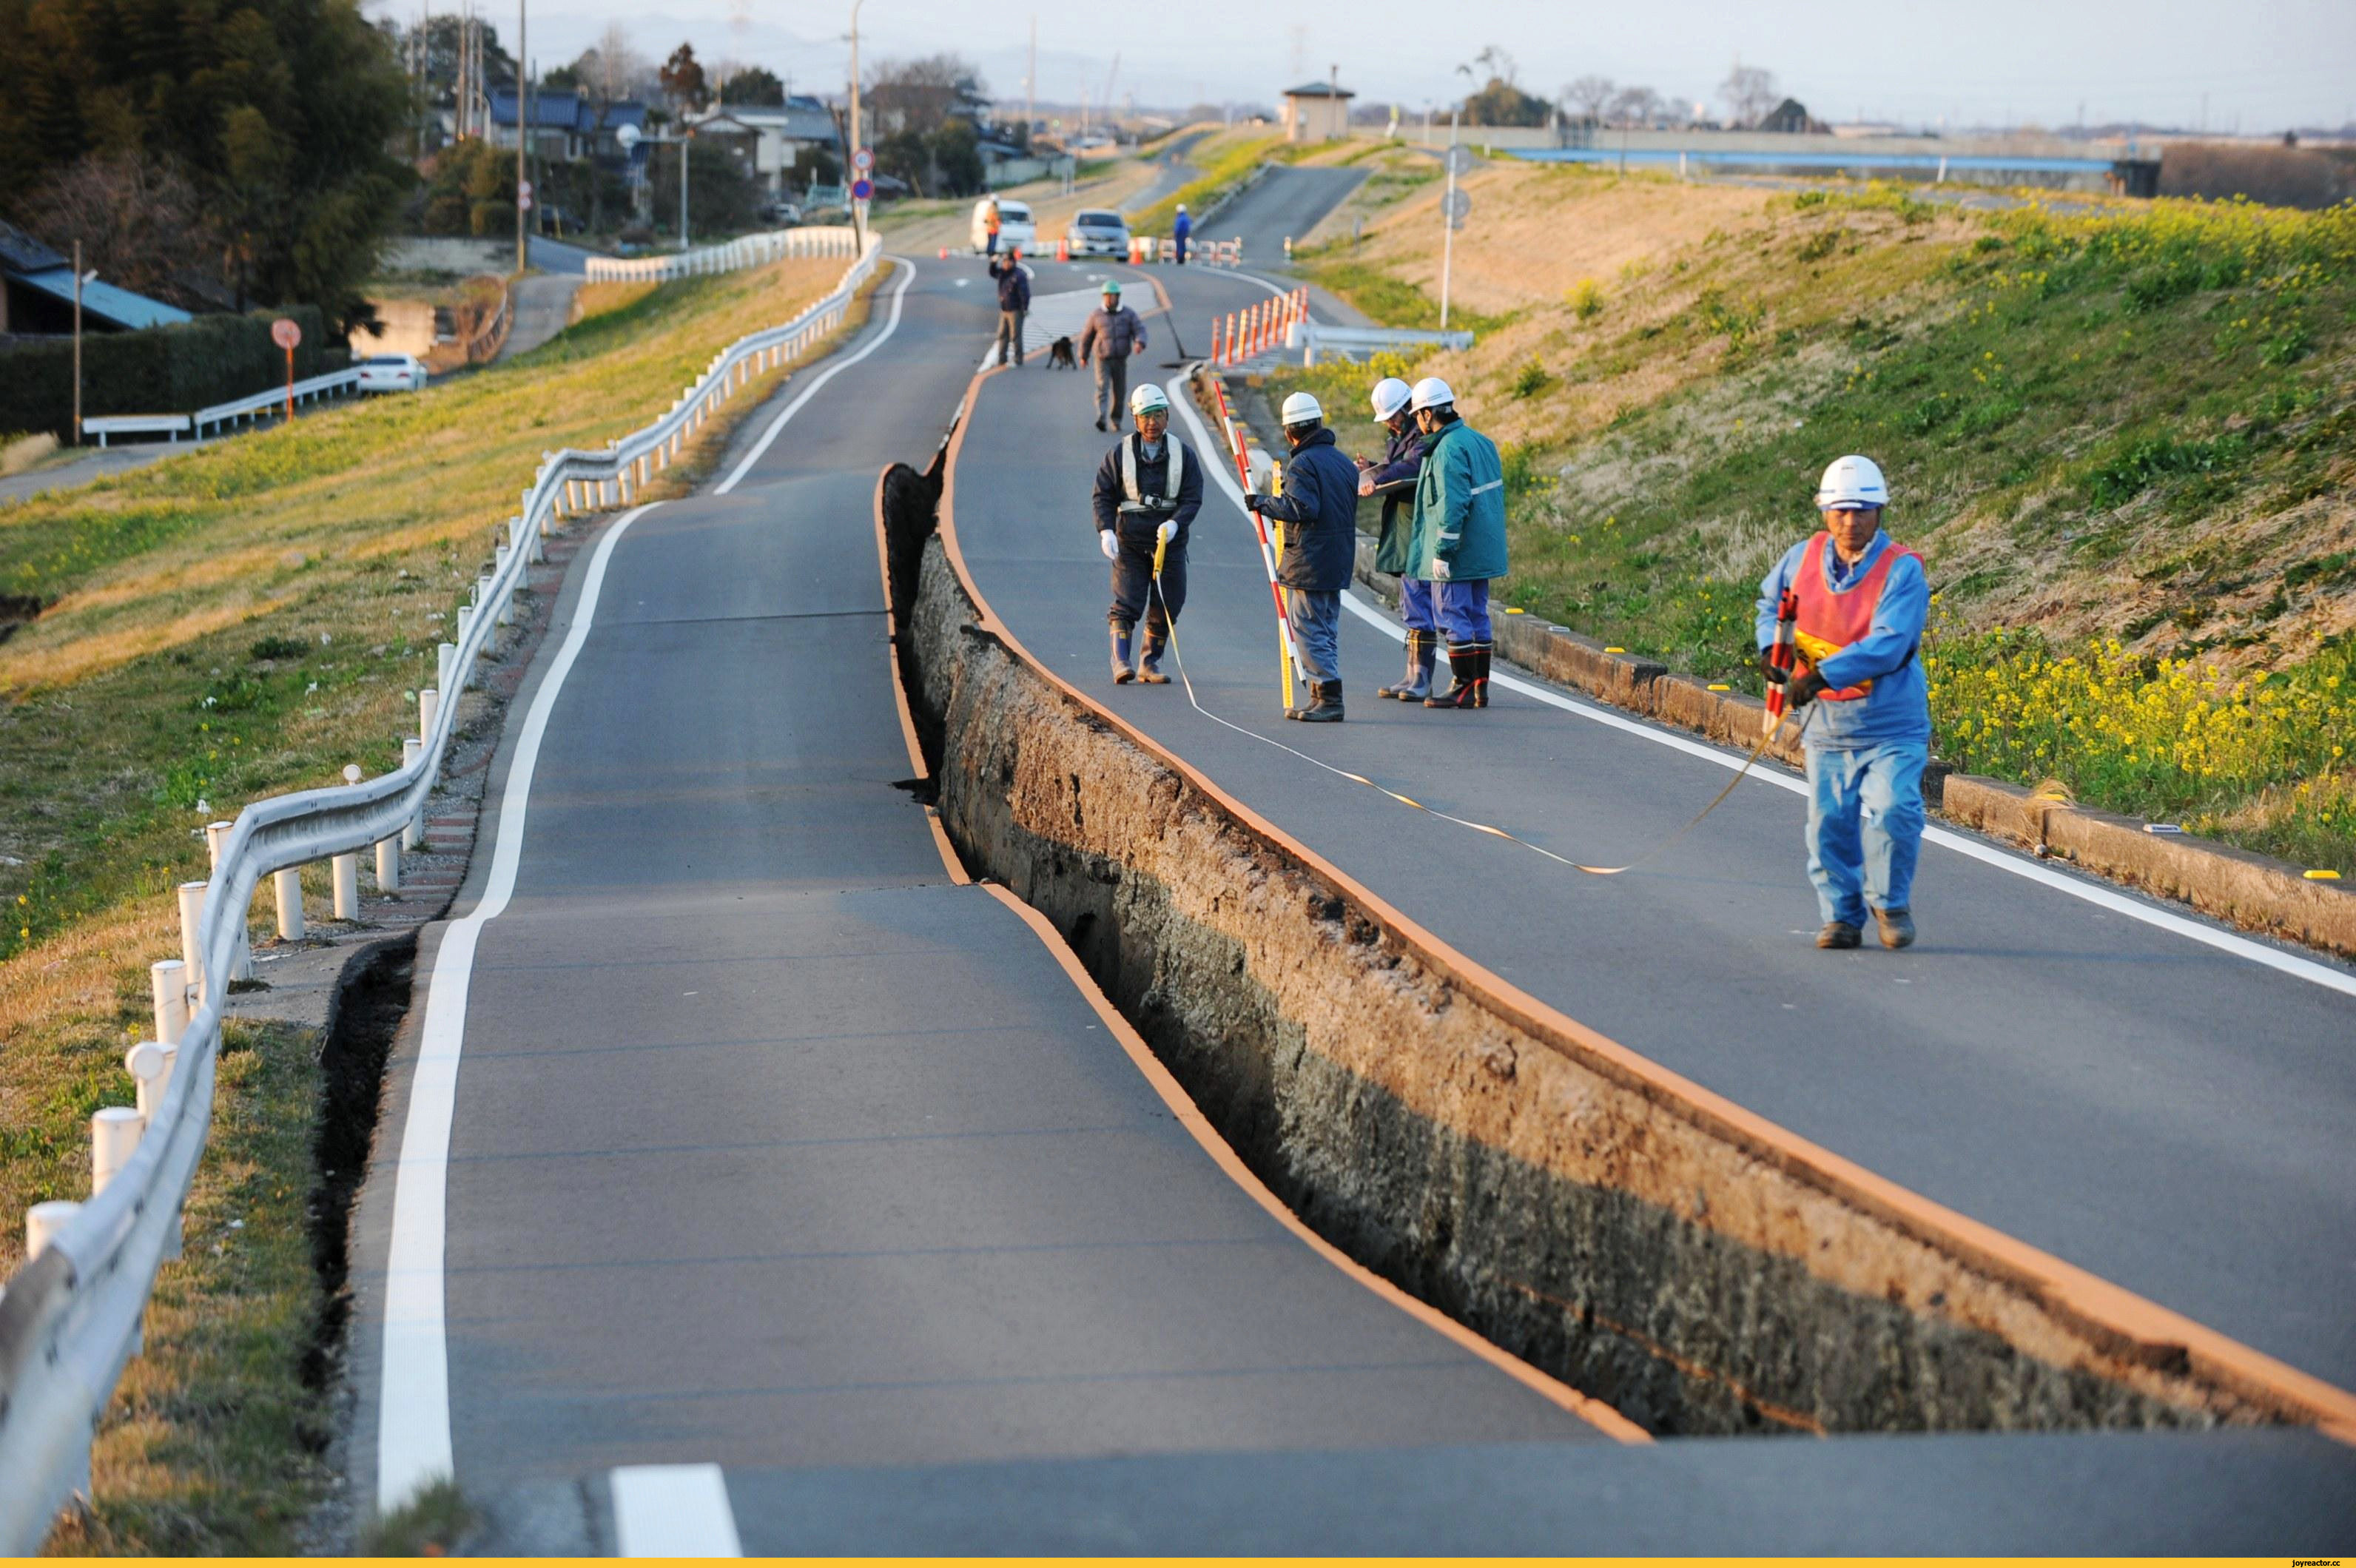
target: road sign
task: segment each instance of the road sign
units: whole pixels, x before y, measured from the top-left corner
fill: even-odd
[[[1462,220],[1469,215],[1472,204],[1468,193],[1460,189],[1449,192],[1443,199],[1442,207],[1444,214],[1454,223],[1461,226]]]
[[[871,148],[862,147],[854,151],[851,159],[853,168],[863,175],[873,168],[874,156]]]
[[[529,180],[519,181],[519,199],[527,201],[534,193],[534,185]]]
[[[533,199],[527,187],[517,198],[517,205],[519,211],[528,211],[532,208]]]
[[[1466,220],[1462,217],[1451,217],[1446,220],[1446,227],[1452,231],[1462,231],[1466,226]]]
[[[302,337],[299,326],[294,319],[282,317],[273,321],[271,330],[273,343],[290,352],[300,344]]]
[[[1449,148],[1445,156],[1445,169],[1461,176],[1471,171],[1476,159],[1469,147],[1456,145]]]
[[[871,199],[873,193],[873,181],[862,177],[852,182],[850,188],[850,193],[852,199],[864,202]]]

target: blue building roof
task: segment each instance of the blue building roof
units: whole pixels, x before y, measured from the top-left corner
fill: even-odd
[[[85,284],[80,293],[82,312],[126,330],[181,324],[193,320],[191,313],[99,280]],[[73,274],[70,265],[12,274],[12,280],[69,304],[74,299]]]

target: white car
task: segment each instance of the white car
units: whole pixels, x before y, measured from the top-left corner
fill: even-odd
[[[1069,252],[1073,256],[1101,255],[1126,258],[1130,253],[1130,235],[1119,212],[1109,209],[1082,209],[1075,214],[1067,231]]]
[[[1001,224],[998,247],[1001,252],[1020,248],[1027,253],[1035,247],[1035,225],[1031,209],[1023,201],[1002,199],[997,199]],[[988,250],[987,213],[992,199],[986,198],[975,204],[972,215],[970,239],[973,250],[978,252]]]
[[[424,365],[413,356],[402,354],[371,356],[359,362],[359,390],[363,392],[414,392],[423,390],[428,380],[428,372]]]

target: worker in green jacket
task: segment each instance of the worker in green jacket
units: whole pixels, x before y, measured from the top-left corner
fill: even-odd
[[[1415,493],[1408,575],[1431,583],[1436,619],[1447,640],[1452,686],[1424,700],[1426,708],[1473,709],[1487,706],[1492,644],[1489,583],[1508,570],[1503,466],[1495,444],[1464,424],[1454,408],[1454,394],[1443,381],[1429,377],[1413,387],[1409,408],[1429,443]]]

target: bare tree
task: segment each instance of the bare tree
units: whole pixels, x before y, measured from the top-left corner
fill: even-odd
[[[1779,103],[1781,96],[1773,73],[1760,68],[1740,66],[1738,62],[1719,87],[1718,95],[1728,105],[1732,122],[1739,126],[1754,126]]]
[[[214,267],[220,243],[198,190],[174,162],[134,152],[87,155],[55,176],[36,192],[27,216],[30,230],[56,249],[68,253],[79,240],[85,266],[122,287],[184,304],[207,303],[193,285]]]
[[[938,129],[954,113],[962,95],[984,96],[986,91],[976,66],[958,55],[946,53],[918,59],[881,60],[872,69],[863,89],[866,106],[884,133],[929,134]]]
[[[1649,87],[1638,85],[1622,89],[1612,96],[1605,112],[1605,117],[1615,125],[1642,129],[1662,112],[1663,102],[1658,93]]]
[[[1573,118],[1589,123],[1599,123],[1616,89],[1616,85],[1610,78],[1590,74],[1576,79],[1562,89],[1562,100]]]
[[[1514,56],[1501,46],[1489,44],[1472,59],[1472,66],[1486,73],[1486,80],[1502,82],[1508,86],[1518,86],[1518,64]]]

